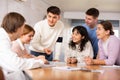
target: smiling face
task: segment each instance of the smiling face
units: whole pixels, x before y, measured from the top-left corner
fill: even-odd
[[[56,14],[54,14],[50,12],[47,14],[47,18],[49,26],[53,27],[57,22],[60,18],[60,16]]]
[[[73,42],[78,44],[79,43],[80,43],[83,38],[81,34],[77,32],[79,31],[75,30],[74,31],[72,34],[72,40]]]
[[[97,22],[97,18],[92,17],[94,16],[86,15],[85,22],[89,27],[90,25],[90,28],[94,28],[94,26],[95,26]]]
[[[105,30],[101,24],[99,24],[98,23],[96,32],[97,36],[98,39],[106,40],[106,38],[110,35],[110,31],[109,30]]]
[[[31,32],[30,32],[27,34],[21,36],[20,38],[22,41],[22,43],[27,44],[29,44],[32,39],[33,39],[34,33],[32,30]]]

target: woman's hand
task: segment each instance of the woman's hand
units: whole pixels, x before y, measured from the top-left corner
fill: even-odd
[[[89,57],[85,57],[85,59],[84,60],[87,65],[90,65],[94,64],[93,59]]]
[[[34,58],[38,60],[39,59],[43,61],[45,65],[46,64],[49,64],[48,60],[45,59],[45,56],[41,55],[37,57]]]
[[[74,57],[72,57],[71,60],[71,64],[76,64],[77,63],[77,59]]]
[[[67,58],[67,64],[70,64],[71,62],[71,58]]]
[[[67,58],[67,63],[70,64],[76,64],[77,63],[77,59],[74,57],[69,57],[71,58]]]

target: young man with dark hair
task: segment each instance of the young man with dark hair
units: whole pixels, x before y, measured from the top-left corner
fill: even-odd
[[[98,40],[96,34],[96,26],[98,21],[99,11],[99,10],[95,8],[91,8],[86,11],[85,24],[83,25],[87,30],[92,44],[94,53],[94,57],[93,58],[95,59],[97,55],[98,51]]]
[[[44,20],[37,22],[39,23],[36,23],[34,27],[35,31],[35,34],[32,41],[31,42],[30,48],[31,52],[31,54],[35,55],[36,56],[43,55],[45,56],[47,60],[52,61],[53,59],[54,58],[54,60],[59,60],[60,50],[60,49],[56,49],[58,50],[56,54],[55,52],[55,57],[52,56],[54,55],[52,54],[54,50],[55,45],[57,41],[60,42],[62,41],[61,38],[59,38],[62,32],[64,27],[63,23],[59,20],[60,18],[60,14],[61,12],[59,8],[55,6],[50,6],[47,10],[46,20],[45,18]],[[60,46],[58,47],[60,48]]]

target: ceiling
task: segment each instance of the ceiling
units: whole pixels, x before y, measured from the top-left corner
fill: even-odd
[[[65,12],[66,11],[85,11],[89,8],[94,7],[100,10],[100,11],[111,12],[120,12],[120,0],[43,0],[44,2],[50,5],[56,5],[61,8],[61,10]]]

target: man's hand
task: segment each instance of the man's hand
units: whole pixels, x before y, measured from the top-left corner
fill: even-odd
[[[33,58],[37,59],[45,59],[45,56],[41,55]]]
[[[49,49],[47,48],[46,48],[45,47],[44,52],[49,55],[53,52]]]

